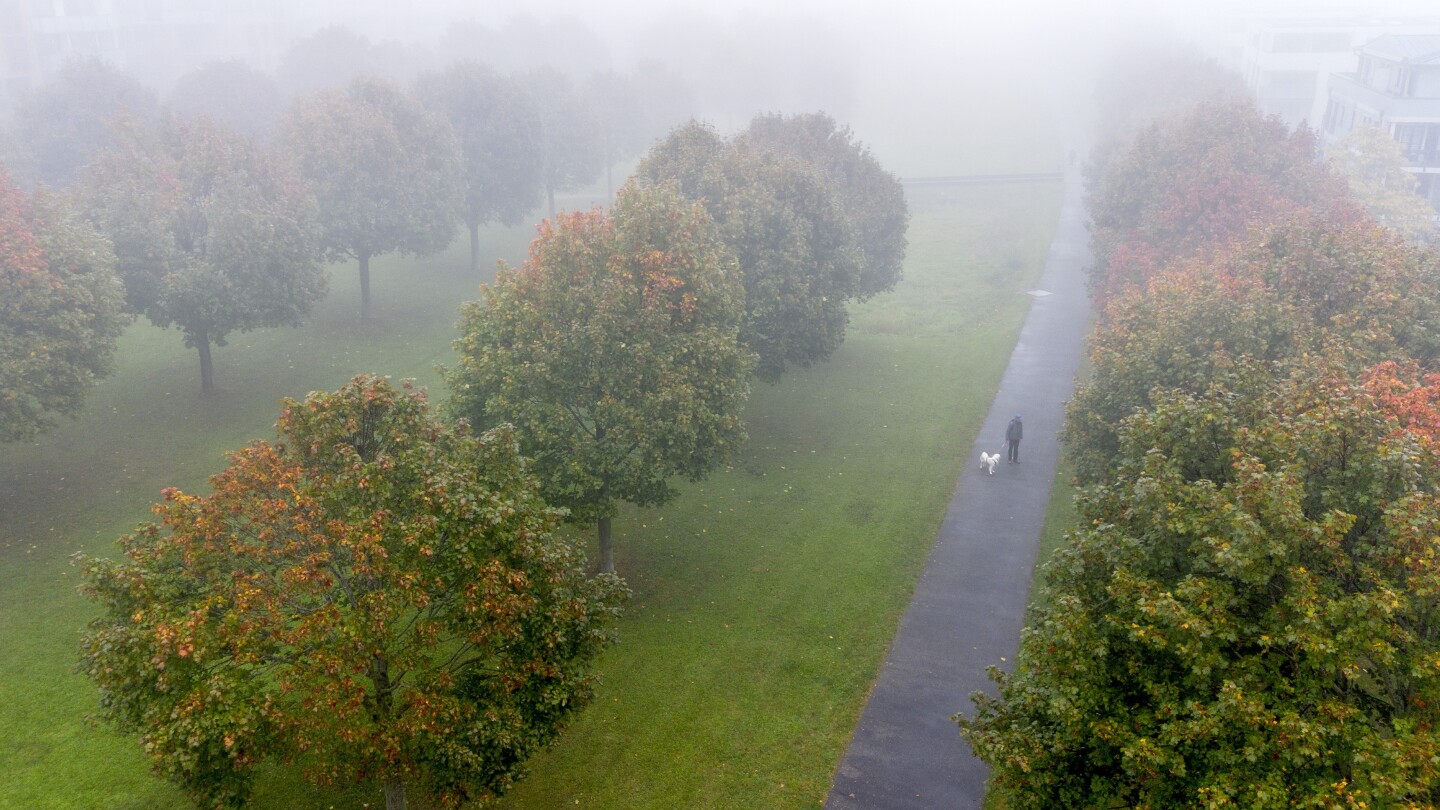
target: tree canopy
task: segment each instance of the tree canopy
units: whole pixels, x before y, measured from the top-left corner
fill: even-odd
[[[241,61],[215,61],[193,68],[179,78],[167,98],[167,106],[178,115],[189,118],[205,116],[249,137],[264,139],[270,135],[285,103],[284,94],[274,79]]]
[[[69,209],[61,198],[42,192],[28,200],[0,168],[0,443],[29,439],[53,427],[57,415],[75,415],[81,408],[86,394],[98,379],[112,373],[115,343],[128,320],[123,313],[123,290],[115,273],[115,256],[108,242]]]
[[[452,427],[430,415],[424,394],[363,375],[335,393],[313,393],[304,401],[285,400],[273,442],[256,441],[234,454],[204,496],[166,489],[155,520],[121,540],[122,560],[84,559],[86,590],[104,609],[84,638],[82,668],[100,687],[102,716],[123,732],[139,734],[156,772],[184,788],[203,807],[241,807],[248,799],[256,771],[267,762],[299,760],[312,782],[381,782],[389,810],[403,809],[408,785],[446,808],[499,795],[519,776],[524,760],[547,744],[591,695],[590,663],[608,642],[624,589],[614,577],[586,577],[581,553],[555,534],[558,515],[543,503],[508,428],[473,436],[464,425]]]
[[[1094,289],[1103,297],[1128,284],[1141,282],[1168,258],[1211,254],[1243,236],[1254,223],[1277,220],[1302,208],[1333,221],[1355,221],[1360,215],[1340,180],[1319,160],[1314,134],[1304,128],[1292,134],[1279,118],[1262,116],[1250,101],[1238,99],[1202,101],[1181,114],[1152,123],[1137,134],[1131,144],[1108,163],[1090,199],[1095,257]]]
[[[326,291],[326,277],[319,260],[315,204],[283,159],[207,119],[167,123],[153,133],[133,127],[123,143],[88,167],[82,190],[89,215],[113,242],[130,309],[144,314],[160,328],[176,326],[200,357],[202,390],[214,390],[211,345],[225,346],[230,333],[299,324]]]
[[[607,199],[614,195],[613,169],[616,162],[640,155],[648,145],[651,134],[646,128],[649,120],[641,85],[632,77],[612,71],[596,71],[589,74],[580,88],[593,114],[599,145],[600,158],[605,170]]]
[[[117,122],[128,118],[148,124],[159,117],[160,107],[155,94],[132,77],[110,64],[93,59],[68,62],[52,80],[21,99],[14,113],[14,130],[21,147],[29,152],[30,164],[40,181],[53,187],[66,187],[74,181],[80,168],[105,149],[117,143]]]
[[[1114,49],[1101,68],[1095,95],[1097,137],[1086,167],[1087,181],[1093,184],[1102,176],[1111,159],[1126,148],[1137,133],[1157,120],[1177,116],[1197,103],[1244,97],[1248,92],[1241,74],[1224,67],[1189,43],[1158,40],[1148,34],[1142,43]],[[1145,69],[1137,70],[1136,65],[1144,65]]]
[[[609,522],[621,500],[644,506],[664,503],[676,493],[667,481],[677,475],[697,481],[731,455],[745,438],[741,412],[754,359],[737,341],[744,296],[730,255],[703,209],[685,200],[671,187],[641,187],[632,183],[623,188],[610,212],[572,213],[543,224],[521,268],[502,268],[494,284],[482,287],[483,300],[463,306],[458,366],[446,373],[454,410],[477,424],[513,423],[525,454],[533,458],[547,501],[571,510],[572,519],[598,522],[602,571],[614,571]]]
[[[569,77],[553,69],[539,67],[520,75],[519,80],[529,93],[541,117],[542,177],[547,197],[549,216],[555,218],[555,192],[577,190],[597,180],[604,166],[602,131],[594,109]]]
[[[674,183],[685,195],[702,203],[717,223],[724,241],[737,257],[746,294],[746,314],[740,338],[758,355],[757,376],[775,382],[789,366],[806,367],[827,358],[843,341],[848,319],[845,302],[858,294],[862,258],[852,224],[837,201],[835,192],[814,166],[785,152],[764,148],[746,139],[723,140],[709,126],[691,121],[654,146],[637,169],[637,176],[648,183]]]
[[[515,81],[475,62],[460,62],[438,73],[422,75],[417,81],[417,95],[431,109],[447,119],[457,139],[463,166],[464,203],[460,214],[470,231],[472,272],[479,269],[479,225],[494,221],[509,227],[517,226],[540,204],[542,191],[542,124],[538,109],[527,92]]]
[[[1094,375],[1078,388],[1067,415],[1065,441],[1081,477],[1078,526],[1045,569],[1045,591],[1024,632],[1014,674],[995,673],[999,696],[976,694],[974,718],[955,717],[1011,807],[1422,807],[1440,800],[1436,603],[1435,537],[1440,526],[1440,378],[1424,372],[1435,363],[1440,259],[1360,215],[1338,181],[1315,162],[1309,134],[1260,117],[1245,103],[1209,104],[1154,124],[1108,164],[1092,201],[1099,266],[1093,290],[1103,305],[1090,346]]]
[[[1416,191],[1418,184],[1416,177],[1405,170],[1407,162],[1399,143],[1384,131],[1372,125],[1362,125],[1330,145],[1326,151],[1331,167],[1347,181],[1352,195],[1373,219],[1410,240],[1435,240],[1438,236],[1434,219],[1435,211]]]
[[[866,146],[855,140],[851,131],[823,112],[790,116],[775,114],[756,116],[743,135],[757,146],[782,152],[812,165],[827,182],[854,235],[860,255],[861,271],[853,295],[862,300],[893,289],[901,277],[906,249],[909,214],[903,188],[895,175],[883,168]]]
[[[1440,527],[1440,462],[1433,439],[1440,402],[1433,378],[1423,383],[1389,366],[1375,368],[1370,381],[1355,381],[1343,367],[1318,360],[1273,383],[1247,392],[1217,385],[1198,395],[1171,393],[1127,422],[1115,476],[1081,492],[1081,527],[1046,569],[1047,604],[1022,634],[1020,662],[1013,676],[999,675],[999,698],[977,696],[978,714],[960,725],[1013,807],[1426,807],[1440,799],[1440,724],[1440,642],[1434,538]]]
[[[1108,477],[1122,419],[1149,407],[1153,390],[1177,389],[1196,395],[1233,370],[1241,357],[1282,367],[1312,353],[1325,352],[1359,367],[1389,359],[1407,358],[1428,362],[1440,356],[1440,256],[1417,248],[1372,223],[1334,224],[1304,213],[1258,229],[1228,254],[1208,259],[1188,259],[1167,265],[1141,286],[1128,287],[1107,300],[1090,344],[1091,375],[1079,385],[1069,405],[1065,433],[1067,448],[1083,480],[1096,481]]]
[[[357,79],[345,90],[325,90],[292,103],[282,120],[281,139],[318,201],[322,245],[328,261],[358,260],[360,274],[362,319],[368,319],[372,311],[370,292],[370,258],[395,251],[410,255],[423,255],[439,251],[450,243],[462,206],[462,163],[459,148],[448,125],[394,85],[379,80]]]

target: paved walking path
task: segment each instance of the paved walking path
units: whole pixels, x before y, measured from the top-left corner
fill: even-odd
[[[970,694],[977,690],[993,691],[985,672],[987,666],[1013,662],[1026,607],[1034,562],[1059,453],[1058,434],[1082,351],[1089,310],[1083,273],[1090,260],[1079,173],[1065,175],[1066,190],[1060,219],[1038,289],[1051,294],[1035,296],[996,396],[956,488],[929,559],[832,786],[826,805],[831,810],[957,810],[981,807],[988,768],[972,755],[949,716],[958,711],[971,712]],[[980,451],[1003,452],[1005,427],[1015,414],[1023,415],[1025,428],[1018,465],[1000,461],[991,477],[978,468]]]

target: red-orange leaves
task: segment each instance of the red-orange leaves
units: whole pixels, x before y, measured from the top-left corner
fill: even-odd
[[[1370,368],[1364,378],[1365,389],[1374,397],[1381,408],[1397,421],[1397,429],[1415,437],[1432,453],[1440,452],[1440,374],[1422,374],[1416,364],[1387,361]]]

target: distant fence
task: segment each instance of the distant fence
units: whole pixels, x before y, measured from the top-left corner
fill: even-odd
[[[915,177],[901,178],[901,183],[906,186],[966,185],[1020,183],[1057,182],[1063,180],[1064,172],[1000,174],[967,175],[939,177]]]

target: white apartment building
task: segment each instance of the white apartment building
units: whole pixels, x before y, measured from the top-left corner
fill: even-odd
[[[1239,70],[1263,112],[1279,115],[1291,127],[1304,123],[1318,130],[1325,115],[1329,98],[1328,86],[1332,76],[1356,71],[1358,62],[1357,48],[1384,34],[1440,34],[1440,17],[1414,18],[1337,15],[1271,18],[1252,21],[1243,46]]]
[[[1440,211],[1440,34],[1420,35],[1389,34],[1372,39],[1357,50],[1357,65],[1354,70],[1333,76],[1330,81],[1328,107],[1323,119],[1323,134],[1328,141],[1341,137],[1360,124],[1375,125],[1390,133],[1401,146],[1410,165],[1406,168],[1420,181],[1419,191]]]

